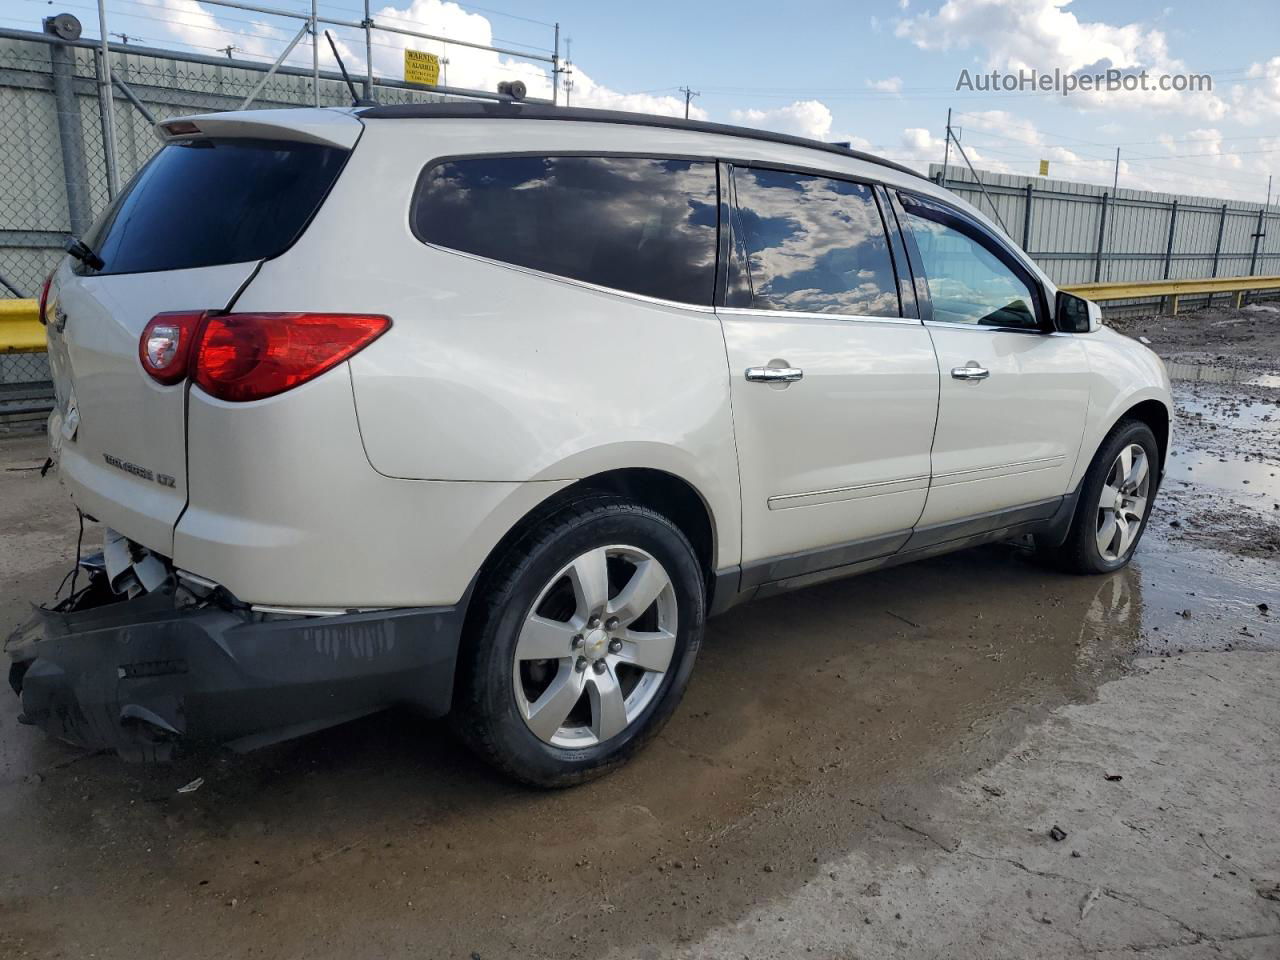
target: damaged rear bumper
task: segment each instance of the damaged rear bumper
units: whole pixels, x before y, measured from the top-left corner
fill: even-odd
[[[448,712],[464,606],[391,610],[322,617],[269,618],[245,609],[195,599],[171,585],[138,597],[66,613],[40,608],[4,645],[11,661],[9,683],[22,699],[23,721],[44,728],[49,734],[83,747],[113,749],[128,760],[164,760],[184,741],[216,743],[243,750],[294,737],[401,703],[438,716]]]

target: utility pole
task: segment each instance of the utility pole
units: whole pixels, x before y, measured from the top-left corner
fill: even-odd
[[[564,85],[565,91],[565,103],[566,107],[571,106],[571,97],[574,86],[574,82],[572,77],[571,38],[566,37],[565,42],[565,62],[563,70],[565,77]]]
[[[110,35],[120,38],[122,45],[127,45],[131,39],[140,39],[140,38],[123,33],[112,32]]]
[[[1272,175],[1269,175],[1268,179],[1268,183],[1266,201],[1265,206],[1268,207],[1271,205],[1272,179]]]
[[[1115,166],[1113,180],[1113,195],[1118,186],[1118,173],[1120,158],[1120,148],[1116,147],[1116,153]]]
[[[948,108],[946,125],[944,151],[944,158],[941,177],[941,186],[945,187],[947,179],[949,160],[949,151],[951,140],[951,123],[952,109]]]
[[[694,91],[687,87],[680,87],[679,90],[684,93],[685,97],[684,119],[689,119],[690,115],[690,103],[692,98],[700,95],[700,91]]]
[[[222,52],[224,52],[229,60],[233,58],[233,53],[239,48],[229,44],[228,46],[218,49]]]

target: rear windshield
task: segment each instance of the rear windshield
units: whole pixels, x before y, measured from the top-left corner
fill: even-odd
[[[334,147],[296,142],[243,139],[211,139],[167,144],[144,166],[84,239],[106,264],[100,274],[118,274],[190,268],[256,260],[277,255],[289,247],[315,212],[339,173],[350,151]]]

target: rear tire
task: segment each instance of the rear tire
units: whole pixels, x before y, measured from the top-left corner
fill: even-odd
[[[1082,482],[1073,520],[1066,539],[1060,546],[1046,550],[1050,557],[1059,567],[1069,572],[1084,574],[1108,573],[1121,568],[1129,562],[1144,532],[1158,486],[1160,464],[1158,444],[1149,426],[1141,421],[1126,419],[1120,421],[1102,443]]]
[[[669,519],[646,507],[612,495],[589,494],[555,508],[509,546],[480,582],[460,652],[453,722],[460,735],[477,753],[512,777],[539,787],[566,787],[601,776],[625,762],[662,728],[680,702],[702,639],[706,591],[697,556],[686,537]]]

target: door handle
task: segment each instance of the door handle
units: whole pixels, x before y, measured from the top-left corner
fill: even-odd
[[[791,367],[760,366],[746,368],[745,379],[752,382],[781,383],[800,381],[803,377],[803,369]]]
[[[975,361],[970,361],[964,366],[956,367],[951,370],[951,375],[954,379],[968,381],[977,381],[986,379],[991,375],[988,369],[981,366]]]

